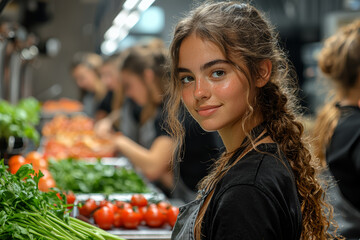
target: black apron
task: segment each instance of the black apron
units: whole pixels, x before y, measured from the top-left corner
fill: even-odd
[[[207,191],[203,190],[200,191],[200,198],[188,203],[183,206],[179,207],[179,214],[175,226],[174,226],[171,238],[173,240],[195,240],[194,232],[195,222],[199,211],[204,201],[208,195],[212,190],[211,188]],[[251,135],[253,139],[257,139],[257,140],[257,142],[270,135],[267,132],[258,139],[258,138],[265,128],[265,122],[256,127],[251,131]],[[239,150],[233,155],[229,161],[229,165],[238,158],[242,154],[246,147],[246,146],[239,148]],[[247,140],[248,140],[247,136],[243,141],[242,147]]]

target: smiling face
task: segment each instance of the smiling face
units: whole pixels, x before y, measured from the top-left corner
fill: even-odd
[[[191,114],[202,127],[204,129],[208,131],[223,130],[230,130],[237,126],[241,126],[241,122],[248,106],[248,95],[252,96],[254,94],[249,89],[249,85],[247,80],[241,72],[235,69],[234,65],[229,61],[226,58],[220,50],[214,43],[202,39],[193,34],[183,40],[179,50],[179,66],[178,64],[179,79],[182,83],[181,93],[183,102]]]

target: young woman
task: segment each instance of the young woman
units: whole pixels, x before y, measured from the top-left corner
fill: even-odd
[[[168,107],[168,122],[173,136],[181,146],[183,129],[178,119],[178,110],[183,103],[195,120],[207,131],[218,131],[226,148],[225,153],[216,162],[210,174],[202,180],[197,200],[182,207],[171,239],[318,239],[328,239],[332,237],[327,231],[331,221],[326,215],[329,206],[323,200],[324,192],[316,177],[316,170],[310,150],[302,138],[303,126],[296,118],[296,106],[292,87],[294,78],[284,53],[279,48],[275,32],[272,27],[260,12],[250,5],[233,2],[225,2],[211,3],[207,2],[194,10],[176,25],[173,40],[170,47],[171,61],[171,74]]]
[[[74,55],[74,57],[71,66],[71,73],[81,91],[81,96],[84,107],[84,112],[88,115],[96,120],[103,118],[105,114],[99,107],[101,102],[106,94],[106,86],[101,82],[100,75],[100,69],[102,65],[102,58],[100,55],[93,53],[78,53]]]
[[[124,99],[124,95],[120,78],[120,68],[122,61],[120,53],[116,53],[104,59],[103,63],[100,69],[101,80],[107,88],[107,93],[100,105],[100,108],[103,109],[106,114],[105,117],[112,112],[120,109],[123,103]]]
[[[132,112],[128,112],[136,123],[136,138],[129,137],[128,129],[121,128],[123,135],[115,137],[113,142],[116,144],[116,149],[133,163],[135,167],[140,169],[148,179],[156,184],[169,197],[175,197],[187,202],[193,199],[196,194],[196,185],[202,177],[206,175],[208,167],[211,163],[210,158],[218,156],[222,146],[218,134],[204,132],[197,123],[187,117],[183,124],[186,130],[186,144],[182,152],[182,162],[177,166],[175,170],[171,170],[171,156],[174,149],[173,140],[164,129],[165,125],[165,113],[163,108],[164,94],[166,83],[165,74],[166,52],[162,45],[157,41],[145,46],[137,46],[124,51],[123,55],[124,57],[121,67],[121,79],[126,97],[133,100],[137,105],[141,106],[141,110],[134,108]],[[98,127],[98,133],[102,134],[108,132],[109,127]]]
[[[360,126],[360,20],[356,20],[340,29],[339,31],[325,41],[324,46],[319,54],[318,65],[323,74],[333,83],[334,89],[332,98],[322,109],[318,114],[314,129],[314,145],[316,148],[316,154],[319,158],[324,166],[328,166],[331,173],[334,177],[341,192],[340,197],[343,201],[340,207],[334,206],[335,211],[343,209],[347,204],[350,210],[340,215],[345,217],[339,220],[339,231],[346,237],[360,237]],[[345,226],[340,226],[342,220],[351,221]]]

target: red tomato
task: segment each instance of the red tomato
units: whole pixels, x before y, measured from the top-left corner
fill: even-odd
[[[162,213],[166,215],[169,208],[170,208],[171,204],[165,201],[161,201],[156,204],[159,209]]]
[[[114,213],[114,220],[113,224],[115,228],[116,227],[118,228],[123,226],[123,221],[122,210],[120,209]]]
[[[171,204],[165,201],[161,201],[157,203],[158,208],[168,209],[171,205]]]
[[[47,169],[48,165],[48,163],[44,158],[40,158],[38,159],[34,159],[32,162],[32,163],[34,170],[38,170],[41,169],[39,170]]]
[[[115,204],[119,209],[132,208],[131,204],[123,201],[115,201]]]
[[[125,228],[133,229],[137,227],[140,223],[142,219],[141,215],[138,211],[134,210],[131,208],[126,208],[121,210],[121,215],[123,219],[123,224]]]
[[[119,208],[114,204],[110,202],[108,202],[103,206],[106,206],[112,209],[114,211],[112,212],[117,212]]]
[[[56,187],[56,184],[54,179],[50,176],[48,177],[44,177],[40,178],[38,185],[38,189],[43,192],[47,192],[48,191],[52,188]]]
[[[133,206],[137,206],[139,207],[146,206],[148,203],[147,199],[143,196],[145,195],[139,194],[136,194],[132,195],[130,203]]]
[[[148,206],[142,206],[144,207],[139,207],[139,213],[141,214],[142,218],[143,221],[144,217],[144,216],[148,208]]]
[[[161,210],[155,206],[152,206],[150,205],[147,210],[144,216],[144,219],[146,223],[148,226],[157,228],[162,226],[163,225],[165,220],[165,216]]]
[[[80,214],[86,217],[89,217],[95,209],[99,208],[98,207],[95,201],[96,200],[89,198],[91,199],[86,200],[83,206],[82,207],[78,207],[79,211]]]
[[[25,158],[27,159],[25,160],[29,163],[33,163],[37,161],[39,161],[39,159],[43,159],[43,155],[40,153],[36,151],[32,151],[28,153]]]
[[[16,173],[22,165],[20,164],[15,164],[11,166],[10,166],[9,170],[12,174],[16,174]]]
[[[167,221],[170,225],[172,228],[175,224],[177,219],[177,217],[179,213],[179,208],[174,206],[170,206],[172,207],[168,208],[167,215]]]
[[[67,202],[67,204],[74,204],[74,203],[76,199],[76,197],[74,193],[73,192],[69,192],[66,196]],[[66,208],[71,209],[73,208],[73,206],[69,206]]]
[[[94,215],[93,215],[95,223],[102,229],[107,230],[111,229],[114,221],[114,213],[112,209],[106,206],[104,206],[99,209],[95,211]]]
[[[25,164],[26,162],[26,160],[23,156],[19,155],[15,155],[11,157],[10,158],[8,162],[8,164],[10,168],[15,165],[20,165],[20,166]]]
[[[109,201],[105,199],[101,201],[100,200],[99,207],[102,207],[108,205],[106,204],[110,202]]]

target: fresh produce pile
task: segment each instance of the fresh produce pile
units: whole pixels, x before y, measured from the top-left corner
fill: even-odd
[[[76,100],[66,98],[62,98],[58,100],[49,100],[45,101],[42,105],[42,111],[46,113],[62,112],[63,113],[79,112],[83,110],[83,104]]]
[[[22,165],[28,164],[32,164],[34,170],[37,172],[41,169],[43,176],[39,181],[38,186],[39,190],[43,191],[44,192],[49,191],[51,188],[56,187],[56,183],[51,174],[47,169],[48,167],[48,163],[46,159],[44,158],[42,154],[36,151],[30,151],[25,157],[21,155],[15,155],[10,158],[8,162],[9,167],[9,171],[13,174],[15,174]]]
[[[108,139],[100,138],[94,133],[94,121],[89,117],[82,115],[77,115],[72,117],[68,117],[64,115],[56,115],[51,121],[46,123],[43,127],[42,134],[44,137],[44,154],[47,158],[50,157],[60,159],[71,157],[74,158],[86,158],[93,157],[97,158],[104,157],[110,157],[114,156],[114,150],[111,143]]]
[[[58,161],[50,160],[49,163],[49,170],[59,188],[65,190],[70,190],[76,193],[102,193],[106,194],[119,193],[141,193],[150,192],[143,180],[131,169],[120,167],[116,167],[109,165],[105,165],[99,160],[93,164],[90,164],[84,161],[72,159],[71,158]]]
[[[0,100],[0,137],[7,139],[11,136],[18,137],[24,137],[33,140],[37,144],[39,143],[40,137],[39,133],[35,127],[39,122],[40,104],[35,98],[27,98],[21,100],[17,105],[13,105],[4,100]]]
[[[79,213],[79,218],[85,221],[90,222],[94,221],[99,227],[105,230],[109,230],[113,228],[118,228],[135,229],[142,225],[154,228],[160,228],[167,224],[173,227],[176,221],[179,212],[179,208],[165,201],[160,201],[156,203],[148,201],[142,194],[134,194],[131,198],[130,202],[120,201],[113,201],[103,200],[97,203],[93,198],[89,198],[78,207]]]
[[[61,239],[65,240],[90,239],[118,239],[122,239],[92,225],[85,222],[69,216],[69,212],[66,211],[66,196],[61,193],[62,199],[59,198],[56,191],[42,192],[38,190],[38,183],[42,176],[41,170],[38,174],[33,170],[32,165],[28,164],[22,165],[15,175],[10,173],[2,160],[0,164],[0,239],[4,240],[17,239],[37,239],[56,240]]]

